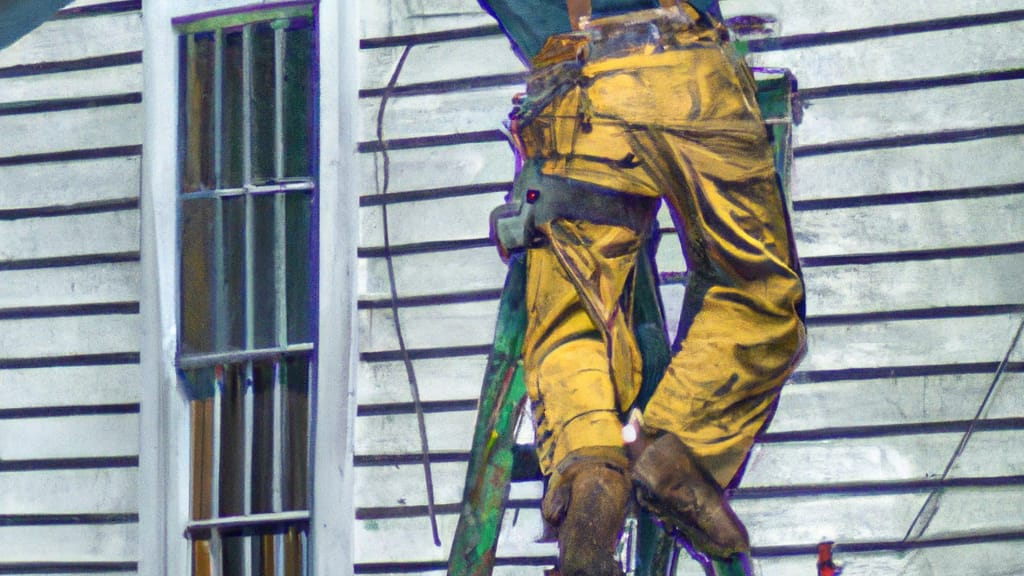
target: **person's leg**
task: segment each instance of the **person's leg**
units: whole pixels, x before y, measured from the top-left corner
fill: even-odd
[[[542,228],[548,245],[530,250],[527,257],[527,326],[523,352],[525,380],[532,403],[537,434],[536,447],[543,472],[550,477],[543,507],[545,519],[559,529],[561,575],[613,575],[622,574],[612,555],[621,530],[631,486],[626,472],[628,465],[622,443],[618,381],[632,381],[640,368],[638,355],[629,331],[622,303],[623,292],[631,277],[640,238],[626,228],[556,220]]]

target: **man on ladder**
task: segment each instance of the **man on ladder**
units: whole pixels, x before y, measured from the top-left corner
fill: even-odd
[[[557,530],[561,576],[610,576],[623,574],[613,555],[631,493],[668,525],[679,530],[699,550],[721,558],[749,551],[747,531],[727,503],[723,490],[736,483],[756,436],[772,414],[781,387],[804,351],[803,286],[772,156],[749,68],[733,51],[713,3],[652,0],[481,0],[531,67],[527,93],[512,113],[512,135],[522,163],[515,186],[523,205],[496,221],[499,238],[526,247],[526,324],[522,347],[523,373],[536,427],[536,450],[542,472],[548,480],[541,512]],[[662,198],[670,208],[686,258],[688,283],[671,362],[642,412],[641,440],[629,458],[621,424],[638,397],[643,365],[631,323],[637,262]]]

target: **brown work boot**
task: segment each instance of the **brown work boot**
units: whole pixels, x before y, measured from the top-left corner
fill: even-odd
[[[632,475],[640,503],[651,510],[665,522],[674,526],[698,549],[714,556],[725,557],[749,550],[749,540],[744,526],[728,505],[718,484],[702,471],[685,445],[674,435],[665,433],[646,448],[634,464]]]
[[[575,463],[559,476],[558,486],[549,491],[543,502],[543,512],[546,519],[558,528],[559,556],[558,575],[563,576],[622,576],[623,572],[614,555],[625,517],[630,490],[630,483],[621,467],[601,462],[582,461]]]

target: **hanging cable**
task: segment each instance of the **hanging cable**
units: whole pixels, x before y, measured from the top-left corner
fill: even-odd
[[[987,415],[994,397],[1014,351],[1018,345],[1024,328],[1024,317],[1020,323],[1005,355],[997,368],[993,378],[977,411],[961,438],[959,443],[948,462],[940,478],[940,482],[946,480],[953,467],[965,450],[979,423]],[[904,543],[921,537],[939,510],[939,502],[945,489],[941,486],[933,489],[917,514],[903,539]]]
[[[389,229],[388,206],[386,202],[381,204],[383,227],[384,256],[386,263],[390,293],[391,309],[399,347],[408,379],[417,420],[426,488],[428,513],[435,546],[441,546],[435,508],[434,490],[425,420],[418,384],[410,354],[405,342],[400,321],[396,280],[391,250]],[[377,116],[376,129],[377,142],[380,148],[382,163],[381,187],[380,194],[387,194],[389,185],[390,171],[390,161],[386,142],[383,135],[384,115],[388,101],[393,91],[411,49],[411,45],[406,45],[382,94]]]

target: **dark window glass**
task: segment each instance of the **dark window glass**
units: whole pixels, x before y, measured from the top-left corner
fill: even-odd
[[[283,106],[284,110],[283,131],[284,177],[308,176],[312,174],[310,163],[310,152],[312,136],[312,72],[311,67],[313,48],[313,31],[309,21],[301,18],[285,34],[285,56],[283,80]]]
[[[219,188],[237,188],[243,185],[244,134],[243,130],[244,120],[243,43],[243,34],[241,30],[224,33],[222,107],[223,129],[221,140],[221,160],[222,164]]]
[[[185,130],[184,171],[182,181],[183,191],[211,190],[215,187],[213,162],[214,156],[214,76],[216,49],[215,33],[198,33],[185,40],[186,64],[183,68],[185,91]]]
[[[275,71],[275,32],[270,23],[261,23],[252,26],[252,59],[251,111],[252,177],[254,183],[259,184],[273,181],[276,176],[274,155],[275,145],[275,112],[276,108]]]

